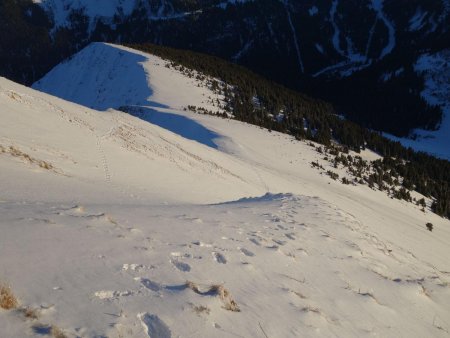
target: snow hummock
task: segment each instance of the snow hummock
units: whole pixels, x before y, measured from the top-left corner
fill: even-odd
[[[56,325],[69,336],[82,337],[269,337],[326,336],[359,337],[368,335],[422,337],[426,336],[445,337],[450,329],[449,258],[450,222],[409,203],[390,199],[383,193],[364,186],[343,185],[311,168],[311,161],[322,161],[321,155],[310,146],[289,136],[236,121],[182,111],[185,104],[207,106],[208,88],[174,69],[166,68],[164,60],[118,46],[94,44],[49,74],[38,86],[49,92],[56,92],[56,86],[63,87],[72,100],[89,98],[91,105],[103,105],[102,112],[31,89],[0,78],[1,123],[0,128],[0,215],[0,282],[8,283],[23,305],[37,310],[39,319],[24,320],[20,311],[0,311],[0,335],[7,337],[34,337]],[[131,100],[156,110],[182,116],[220,135],[216,149],[123,112],[103,108],[109,100],[116,105],[127,99],[120,84],[103,82],[110,74],[112,83],[121,80],[113,74],[133,67],[119,64],[130,59],[137,61],[148,82],[138,81],[147,89],[130,86],[132,93],[152,94],[144,99],[133,95]],[[89,73],[90,63],[77,60],[87,55],[108,57]],[[88,96],[75,76],[75,69],[87,76],[85,84],[98,96]],[[426,222],[434,223],[433,233],[425,229]],[[132,54],[117,59],[115,53]],[[65,70],[67,78],[57,76]],[[134,60],[139,54],[144,60]]]

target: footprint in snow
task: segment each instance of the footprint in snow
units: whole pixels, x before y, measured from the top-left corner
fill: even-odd
[[[255,256],[254,253],[244,248],[240,248],[240,251],[245,255],[249,257],[251,257]]]
[[[293,240],[297,239],[296,238],[294,234],[290,233],[286,233],[285,235],[288,239]]]
[[[218,263],[222,264],[226,264],[227,262],[226,258],[225,257],[225,256],[220,253],[216,252],[213,252],[212,254],[214,258],[214,260]]]
[[[151,280],[145,278],[141,278],[141,284],[148,289],[153,291],[158,292],[162,289],[162,287],[159,283],[151,281]]]
[[[279,248],[279,246],[274,244],[273,245],[269,245],[265,246],[265,248],[273,250],[278,250]]]
[[[281,246],[284,246],[286,243],[286,241],[284,241],[276,239],[272,239],[273,242]]]
[[[189,272],[191,269],[190,265],[186,263],[181,262],[177,260],[171,260],[171,262],[174,266],[176,268],[181,271],[185,272]]]
[[[254,244],[258,246],[261,246],[261,244],[258,240],[254,238],[250,238],[249,241],[250,241]]]
[[[171,332],[169,328],[157,315],[147,313],[144,313],[137,315],[146,331],[148,337],[153,338],[171,338]]]

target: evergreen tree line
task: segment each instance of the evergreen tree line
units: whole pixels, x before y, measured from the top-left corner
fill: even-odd
[[[265,79],[245,68],[225,61],[219,58],[186,50],[182,50],[151,44],[132,44],[126,46],[159,56],[173,63],[217,79],[227,84],[221,90],[227,105],[226,109],[238,120],[292,135],[299,139],[308,139],[329,146],[333,140],[338,141],[341,145],[357,152],[367,148],[383,156],[383,172],[397,172],[403,179],[402,185],[407,189],[413,189],[422,194],[435,200],[431,209],[439,215],[450,218],[450,162],[439,159],[422,152],[416,152],[409,148],[405,148],[399,143],[384,138],[381,134],[362,127],[357,124],[339,117],[331,104],[307,96]]]

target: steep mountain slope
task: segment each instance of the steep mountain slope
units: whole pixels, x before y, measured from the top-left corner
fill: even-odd
[[[2,111],[0,164],[1,168],[0,280],[9,284],[23,306],[34,310],[38,319],[23,320],[25,311],[0,311],[0,334],[8,336],[40,336],[60,329],[68,336],[92,337],[255,336],[285,337],[327,335],[354,337],[370,334],[386,336],[446,336],[449,329],[449,222],[408,203],[392,199],[365,186],[345,186],[311,168],[310,161],[321,161],[321,155],[303,141],[236,121],[182,111],[184,105],[208,106],[207,98],[215,94],[195,79],[166,66],[163,59],[116,46],[95,44],[65,65],[66,84],[73,80],[73,86],[67,86],[59,93],[104,110],[97,111],[0,79],[0,96]],[[162,128],[127,114],[106,108],[109,100],[116,106],[121,100],[149,107],[149,114],[172,114],[172,120]],[[181,118],[214,133],[210,144],[203,138],[188,140],[181,136],[177,123]],[[139,72],[142,81],[129,84],[130,98],[122,84],[125,74]],[[81,84],[76,77],[90,61],[96,65]],[[57,69],[39,85],[60,84]],[[425,222],[434,223],[433,233],[426,229]],[[377,156],[366,151],[364,157]]]
[[[429,106],[421,96],[425,83],[423,74],[414,70],[414,66],[425,53],[437,53],[449,48],[450,20],[447,1],[441,0],[400,2],[393,0],[368,0],[359,2],[314,0],[306,3],[286,0],[230,1],[217,0],[199,1],[166,0],[162,1],[114,1],[102,2],[61,0],[43,0],[33,5],[30,0],[15,1],[7,0],[9,7],[20,7],[13,11],[0,8],[6,15],[2,15],[5,27],[4,38],[15,37],[9,45],[10,51],[5,50],[6,59],[1,68],[1,73],[26,83],[34,82],[59,61],[92,41],[125,42],[150,42],[209,53],[244,65],[278,82],[332,102],[342,115],[368,127],[407,137],[412,129],[420,127],[429,130],[439,127],[441,108]],[[41,48],[27,50],[27,46],[17,41],[25,41],[29,35],[22,33],[31,29],[34,40],[44,41]],[[48,20],[43,19],[42,10],[48,14]],[[19,65],[16,55],[23,55]]]
[[[217,135],[194,124],[176,112],[177,110],[192,111],[226,116],[231,114],[239,120],[290,134],[298,139],[309,139],[329,146],[319,150],[334,168],[326,173],[330,174],[341,165],[347,168],[353,184],[365,184],[383,191],[390,196],[425,205],[420,196],[415,201],[408,191],[415,190],[429,198],[433,211],[444,216],[450,215],[450,198],[448,187],[450,180],[448,162],[406,150],[398,144],[382,138],[379,134],[362,129],[333,115],[333,110],[323,103],[287,90],[238,67],[213,58],[207,58],[197,54],[154,46],[135,46],[148,53],[118,46],[97,43],[89,46],[69,60],[56,67],[46,76],[33,86],[38,89],[98,109],[111,107],[128,112],[143,119],[180,133],[185,137],[198,140],[212,147],[217,147],[213,140]],[[348,154],[348,149],[359,152],[367,148],[377,152],[386,157],[380,161],[366,164]],[[341,141],[341,150],[324,149],[336,143]],[[182,89],[191,86],[198,88],[194,92]],[[180,94],[173,99],[174,87]],[[155,53],[167,59],[163,60],[149,53]],[[443,150],[442,156],[448,156],[448,150]],[[202,69],[203,74],[191,69]],[[342,183],[347,184],[348,180],[341,179]],[[315,162],[317,168],[323,168]]]

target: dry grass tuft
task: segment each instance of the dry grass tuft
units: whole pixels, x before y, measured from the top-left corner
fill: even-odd
[[[199,315],[204,314],[209,315],[211,310],[207,306],[199,305],[189,304],[191,305],[194,312]]]
[[[38,311],[36,309],[32,309],[32,308],[27,307],[22,309],[21,310],[26,318],[34,320],[39,318]]]
[[[53,169],[53,165],[47,162],[40,160],[38,163],[39,167],[40,167],[47,170],[51,170]]]
[[[34,320],[39,318],[39,313],[37,309],[35,309],[28,307],[22,307],[18,310],[20,314],[21,314],[27,319],[29,319]]]
[[[421,291],[426,297],[431,298],[431,296],[427,289],[422,285],[424,284],[419,284],[421,288]]]
[[[211,291],[216,291],[223,303],[224,303],[225,309],[235,312],[240,312],[240,310],[236,302],[234,301],[229,292],[223,285],[214,285],[211,287]]]
[[[9,146],[9,148],[5,148],[2,146],[0,146],[0,151],[3,153],[9,153],[11,156],[20,158],[32,164],[37,165],[41,168],[48,170],[53,170],[55,169],[51,163],[41,160],[36,159],[27,154],[23,152],[19,149],[13,146]]]
[[[7,310],[13,309],[17,308],[18,304],[19,304],[17,299],[13,293],[12,292],[11,288],[3,285],[0,285],[0,308]]]
[[[51,330],[50,332],[52,337],[57,338],[67,338],[66,334],[59,328],[53,325],[52,324]]]
[[[186,282],[186,287],[190,289],[196,293],[198,294],[202,294],[202,293],[199,289],[197,285],[193,282],[189,281]]]
[[[204,291],[201,291],[198,286],[198,285],[190,281],[186,281],[186,287],[190,289],[196,293],[202,295],[219,296],[224,305],[224,309],[235,312],[241,312],[237,304],[232,297],[229,291],[222,285],[213,285],[209,287]]]

